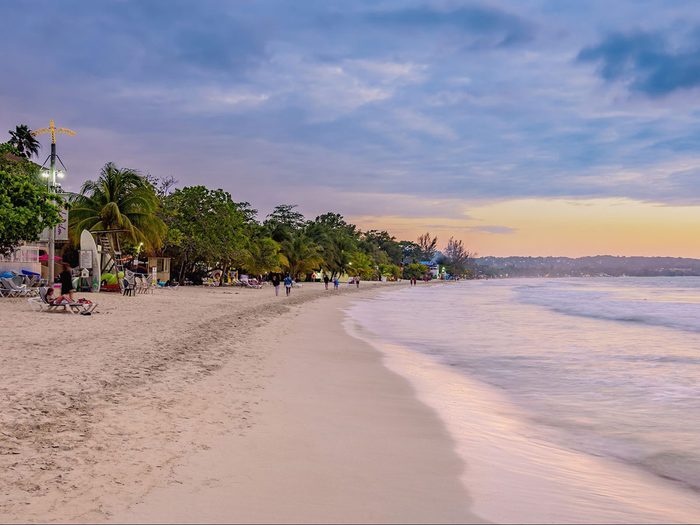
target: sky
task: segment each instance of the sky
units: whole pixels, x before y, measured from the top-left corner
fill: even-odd
[[[0,87],[0,126],[10,129],[22,122],[34,129],[47,126],[49,119],[78,132],[75,137],[58,136],[58,150],[69,171],[63,187],[75,192],[108,161],[159,177],[174,177],[180,186],[200,184],[229,191],[235,200],[252,202],[261,219],[278,203],[296,204],[309,219],[327,211],[338,212],[364,229],[386,229],[398,238],[413,240],[426,230],[438,235],[441,248],[452,235],[481,255],[662,255],[700,257],[700,34],[700,4],[695,1],[447,1],[227,1],[0,1],[2,32]],[[43,136],[42,160],[48,153],[48,140]]]

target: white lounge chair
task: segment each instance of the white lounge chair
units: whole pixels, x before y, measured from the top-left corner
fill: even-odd
[[[48,288],[43,287],[39,289],[39,296],[28,299],[28,302],[33,305],[39,307],[39,311],[45,311],[49,312],[54,311],[59,311],[60,308],[63,308],[63,312],[70,312],[74,314],[83,314],[92,313],[97,306],[97,303],[89,303],[89,304],[77,302],[64,302],[60,304],[53,304],[46,299]]]
[[[27,288],[25,284],[19,285],[15,283],[13,279],[2,277],[0,280],[5,290],[10,291],[12,295],[11,296],[27,297],[36,295],[35,291],[29,288]]]

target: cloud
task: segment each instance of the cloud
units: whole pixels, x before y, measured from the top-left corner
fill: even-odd
[[[367,14],[365,18],[372,23],[387,27],[401,27],[424,31],[436,31],[453,30],[476,38],[475,42],[480,47],[491,47],[508,46],[530,41],[533,37],[533,29],[530,23],[515,15],[491,7],[476,5],[471,5],[448,10],[442,10],[427,6],[406,8],[395,10],[380,11]]]
[[[60,2],[37,0],[31,17],[19,4],[3,6],[6,63],[3,69],[8,80],[0,91],[0,123],[7,129],[22,121],[39,128],[51,118],[79,133],[59,145],[76,187],[109,160],[159,175],[172,175],[182,183],[220,186],[263,209],[289,196],[308,210],[345,209],[356,215],[404,215],[418,222],[445,215],[461,219],[459,202],[482,199],[624,197],[674,202],[694,196],[695,164],[689,164],[700,138],[699,109],[691,91],[697,10],[693,4],[653,5],[644,12],[633,3],[543,6],[540,2],[509,4],[508,11],[494,7],[498,2],[465,4],[451,0],[361,1],[351,3],[262,1],[256,3],[129,1],[100,4],[75,0]],[[670,34],[675,19],[687,20],[682,29]],[[501,224],[496,217],[483,220],[485,225]],[[646,96],[629,96],[628,89]],[[655,95],[665,90],[674,97]]]
[[[470,227],[469,230],[473,232],[477,232],[495,234],[513,234],[518,230],[515,228],[505,226],[491,225],[485,225],[483,226],[478,226]]]
[[[609,35],[598,44],[581,50],[576,58],[580,62],[589,62],[599,64],[599,74],[607,81],[620,81],[628,85],[630,90],[642,93],[652,97],[658,97],[700,86],[700,33],[697,28],[685,41],[683,46],[672,46],[667,36],[660,32],[647,32],[639,31],[628,33],[617,33]]]

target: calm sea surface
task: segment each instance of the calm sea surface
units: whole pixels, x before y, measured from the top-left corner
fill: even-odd
[[[593,521],[700,521],[700,278],[611,278],[607,279],[529,279],[477,281],[409,288],[385,293],[374,299],[356,303],[348,310],[350,329],[382,350],[398,372],[407,376],[442,416],[458,445],[464,445],[467,466],[518,450],[512,460],[492,461],[505,469],[522,460],[513,476],[506,472],[501,487],[496,482],[489,490],[523,491],[512,484],[533,482],[522,501],[537,496],[537,482],[550,483],[555,476],[562,489],[557,508],[546,514],[506,514],[495,511],[485,518],[494,519]],[[489,442],[476,443],[475,432],[493,437]],[[593,514],[575,515],[575,506],[590,508]],[[517,435],[517,441],[499,442],[510,432]],[[635,496],[649,502],[649,508],[634,502]],[[608,506],[611,510],[598,515],[596,510]]]

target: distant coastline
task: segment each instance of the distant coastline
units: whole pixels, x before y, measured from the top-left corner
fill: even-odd
[[[576,258],[564,257],[527,257],[523,256],[495,257],[490,256],[473,259],[477,276],[483,278],[540,277],[617,277],[628,276],[633,277],[700,276],[700,259],[672,257],[611,256],[603,255]]]

